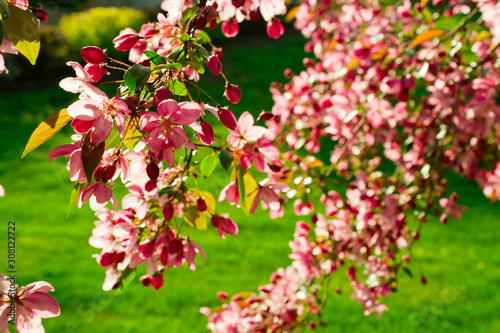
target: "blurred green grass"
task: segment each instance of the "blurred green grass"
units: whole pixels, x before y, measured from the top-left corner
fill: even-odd
[[[76,209],[65,220],[71,186],[65,167],[66,161],[59,157],[54,163],[46,159],[47,153],[55,146],[68,143],[72,131],[68,126],[46,143],[21,160],[20,156],[33,129],[48,115],[70,104],[77,97],[56,87],[45,87],[38,90],[0,95],[1,114],[0,167],[0,183],[6,188],[6,196],[0,199],[0,214],[6,231],[0,231],[0,247],[5,249],[7,221],[16,220],[18,284],[23,285],[40,280],[49,281],[56,289],[53,295],[62,307],[61,317],[42,320],[47,332],[122,332],[205,332],[206,318],[197,311],[202,306],[217,307],[216,292],[256,291],[257,286],[267,283],[270,273],[279,267],[289,265],[288,246],[297,218],[289,211],[282,219],[270,220],[267,211],[258,211],[254,216],[245,216],[233,207],[225,206],[240,228],[240,234],[220,240],[214,227],[192,236],[207,253],[207,260],[197,260],[197,271],[173,269],[166,274],[164,287],[159,291],[144,287],[136,280],[118,295],[101,291],[104,272],[90,255],[98,252],[87,243],[96,219],[87,204],[81,211]],[[461,220],[450,220],[446,227],[433,220],[423,229],[421,241],[414,247],[413,260],[409,267],[414,273],[413,279],[401,273],[398,291],[385,300],[390,309],[379,322],[375,316],[364,317],[362,307],[349,298],[351,291],[344,271],[333,275],[331,287],[339,286],[343,295],[331,294],[323,319],[329,326],[318,328],[320,332],[344,331],[358,332],[496,332],[500,324],[498,313],[500,306],[500,261],[498,219],[500,207],[489,203],[473,183],[452,176],[452,188],[460,194],[462,203],[470,207]],[[264,36],[250,36],[238,44],[230,42],[224,45],[224,70],[230,81],[240,86],[243,94],[241,102],[231,108],[237,115],[247,110],[257,114],[263,109],[270,110],[272,101],[268,88],[272,81],[283,81],[283,71],[287,66],[299,72],[304,41],[296,33],[273,42]],[[218,168],[204,188],[217,193],[228,181],[229,175]],[[207,74],[208,92],[222,102],[223,82]],[[0,265],[0,272],[6,271],[6,251]],[[420,272],[428,279],[428,285],[422,285],[419,278]],[[138,276],[144,273],[141,267]]]

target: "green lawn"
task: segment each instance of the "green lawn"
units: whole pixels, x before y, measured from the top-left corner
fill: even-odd
[[[54,86],[36,91],[0,95],[1,114],[0,169],[0,183],[6,188],[6,196],[0,199],[0,214],[4,228],[0,233],[0,244],[6,244],[7,221],[16,220],[18,283],[23,285],[40,280],[49,281],[56,289],[53,295],[62,307],[61,317],[43,320],[47,332],[67,333],[88,332],[205,332],[206,318],[198,312],[200,306],[217,306],[216,292],[255,291],[258,285],[267,283],[270,274],[278,267],[288,265],[288,246],[297,218],[290,212],[282,219],[270,221],[267,212],[258,211],[254,216],[245,216],[232,207],[226,207],[241,229],[239,235],[220,240],[213,228],[205,232],[198,232],[193,237],[206,251],[208,258],[197,262],[198,271],[173,269],[167,274],[164,286],[160,291],[145,288],[136,280],[119,295],[103,292],[101,288],[105,272],[90,256],[98,251],[87,244],[95,219],[87,204],[81,211],[76,209],[65,220],[71,186],[65,167],[66,161],[60,157],[53,164],[45,157],[54,146],[66,143],[71,132],[69,126],[21,161],[20,156],[32,130],[47,116],[71,103],[75,97]],[[473,183],[453,178],[452,187],[460,194],[462,203],[470,207],[461,221],[451,220],[446,227],[433,220],[422,230],[422,239],[414,248],[412,270],[414,278],[402,274],[399,282],[400,290],[385,300],[390,309],[379,322],[376,317],[364,317],[359,304],[349,298],[351,291],[344,271],[333,276],[332,286],[339,286],[343,295],[331,294],[323,319],[328,325],[319,332],[496,332],[500,324],[498,313],[500,306],[500,262],[498,218],[500,207],[489,203]],[[224,69],[230,81],[240,86],[243,96],[241,103],[231,108],[237,114],[247,110],[257,113],[272,106],[272,101],[268,88],[271,81],[282,80],[282,73],[287,66],[299,71],[303,40],[294,35],[274,42],[264,37],[249,37],[244,43],[236,45],[230,42],[225,46]],[[228,174],[218,169],[210,179],[210,189],[218,192],[228,181]],[[209,79],[211,95],[222,96],[223,88],[218,80]],[[0,254],[0,272],[6,271],[7,252]],[[425,286],[420,283],[420,271],[430,281]]]

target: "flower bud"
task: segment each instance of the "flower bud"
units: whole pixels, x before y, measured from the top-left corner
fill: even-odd
[[[47,13],[44,9],[40,8],[31,8],[31,10],[33,14],[41,23],[45,22],[48,18],[48,14]]]
[[[173,205],[169,202],[165,204],[162,210],[163,215],[166,221],[171,221],[174,216],[174,209]]]
[[[237,126],[237,122],[235,117],[233,113],[229,110],[224,108],[222,108],[218,110],[218,115],[221,121],[227,128],[231,130],[235,130]]]
[[[231,4],[232,3],[234,7],[238,8],[243,6],[245,4],[245,0],[231,0]]]
[[[224,97],[226,97],[231,103],[236,104],[240,102],[241,98],[241,92],[237,85],[231,84],[232,83],[227,83],[226,85],[226,89],[224,93]]]
[[[284,32],[284,28],[282,24],[278,19],[274,18],[272,20],[267,22],[267,32],[270,38],[276,39],[280,37]]]
[[[156,181],[160,173],[158,165],[155,163],[151,163],[146,167],[146,171],[148,175],[148,176],[151,180]]]
[[[158,275],[158,276],[151,278],[149,278],[150,282],[152,287],[156,290],[160,289],[163,285],[164,281],[164,276],[161,274]]]
[[[227,21],[222,23],[221,28],[222,31],[225,36],[229,38],[234,37],[238,34],[239,28],[238,22],[233,18],[231,18],[231,19]]]
[[[222,65],[216,55],[213,55],[208,58],[207,65],[208,69],[215,75],[220,75],[222,71]]]
[[[214,134],[212,126],[207,122],[202,122],[201,125],[203,133],[204,134],[198,133],[198,137],[199,141],[203,144],[207,146],[210,146],[214,141]]]
[[[80,53],[83,59],[84,60],[88,63],[95,64],[97,65],[108,61],[109,59],[105,52],[100,48],[96,46],[87,46],[83,48],[82,49]]]
[[[91,79],[91,82],[95,83],[101,80],[101,79],[107,71],[107,67],[89,63],[87,63],[84,68],[86,72],[90,75]]]
[[[348,276],[349,280],[353,281],[354,279],[355,281],[355,277],[356,271],[354,267],[352,267],[348,269]]]
[[[218,228],[220,225],[221,221],[221,217],[220,216],[213,214],[215,215],[212,215],[211,219],[211,223],[214,227]]]
[[[114,45],[116,50],[121,51],[127,51],[131,49],[136,45],[139,40],[139,36],[137,34],[131,33],[127,33],[120,35],[114,39],[113,40]]]
[[[170,98],[171,96],[171,92],[169,88],[164,86],[156,90],[155,94],[153,98],[153,105],[157,106],[159,103]]]
[[[203,212],[207,210],[207,205],[204,199],[200,197],[200,198],[197,199],[197,208],[199,212]]]

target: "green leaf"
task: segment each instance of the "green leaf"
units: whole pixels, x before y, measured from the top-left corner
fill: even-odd
[[[39,125],[32,134],[27,144],[21,157],[23,158],[25,156],[31,151],[42,144],[50,138],[62,128],[71,118],[67,113],[65,108],[53,114],[48,117],[41,123]]]
[[[202,46],[196,43],[190,43],[193,47],[201,53],[205,55],[207,57],[209,57],[209,55],[206,49]]]
[[[413,275],[410,269],[406,267],[402,267],[403,271],[408,275],[413,278]]]
[[[143,52],[148,58],[150,61],[157,65],[164,64],[166,63],[166,59],[155,52],[147,50]]]
[[[202,161],[200,165],[201,174],[205,177],[210,177],[210,176],[216,168],[217,162],[216,154],[214,152],[213,154],[206,156]]]
[[[208,44],[211,42],[211,38],[210,37],[205,31],[201,30],[199,30],[196,37],[195,41],[199,44]]]
[[[194,61],[182,60],[184,61],[180,61],[180,63],[182,66],[183,67],[189,66],[200,73],[200,74],[204,74],[205,70],[203,64]]]
[[[183,67],[180,64],[176,63],[171,63],[167,64],[163,64],[156,67],[155,66],[155,70],[161,70],[165,69],[172,70],[179,70]]]
[[[4,0],[0,0],[0,21],[4,21],[5,20],[10,16],[10,12],[9,8],[7,4]],[[0,38],[2,36],[4,36],[0,34]]]
[[[135,91],[136,87],[144,86],[147,82],[149,78],[152,70],[148,67],[143,66],[139,64],[135,64],[126,71],[124,75],[124,81],[126,85],[131,91]]]
[[[166,85],[174,95],[182,96],[186,96],[187,95],[187,91],[185,85],[179,81],[177,80],[171,80],[166,83]]]
[[[117,282],[114,287],[111,291],[115,296],[120,294],[123,292],[124,288],[128,286],[135,278],[136,274],[136,269],[132,269],[128,266],[126,269],[122,271],[120,277],[119,277]]]
[[[66,219],[70,216],[69,215],[73,209],[76,204],[78,196],[81,190],[85,187],[85,183],[80,183],[78,179],[75,184],[71,192],[69,204]]]
[[[228,170],[232,163],[234,159],[234,156],[226,149],[225,149],[221,151],[219,157],[222,167],[226,170]]]
[[[40,48],[40,39],[38,27],[31,16],[25,11],[9,3],[10,15],[8,19],[4,21],[4,27],[7,39],[13,43],[17,50],[27,58],[33,66],[34,65],[38,56]]]
[[[105,147],[105,142],[101,142],[98,146],[94,146],[91,140],[91,134],[87,134],[82,141],[82,162],[86,177],[88,182],[90,183],[92,179],[93,173],[100,162],[104,153]]]

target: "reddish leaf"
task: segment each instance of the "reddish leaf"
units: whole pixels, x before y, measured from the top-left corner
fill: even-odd
[[[83,167],[89,183],[91,182],[93,173],[100,162],[104,153],[105,147],[105,143],[101,142],[96,148],[91,141],[91,131],[82,139],[82,161]]]

